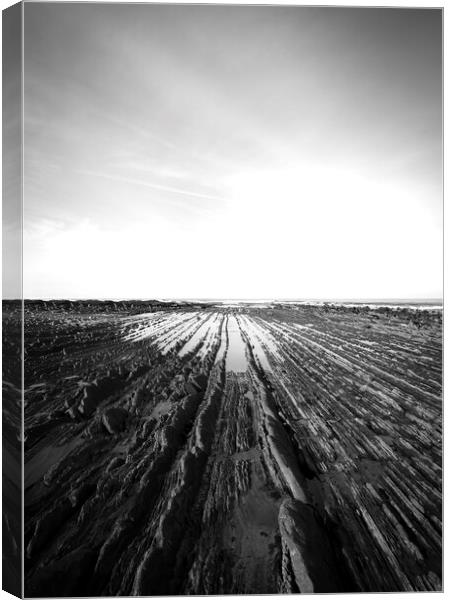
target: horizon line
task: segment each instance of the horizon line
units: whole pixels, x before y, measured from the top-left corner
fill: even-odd
[[[322,297],[310,298],[286,298],[278,297],[264,298],[260,297],[248,298],[208,297],[117,297],[80,297],[76,298],[70,297],[25,297],[19,298],[16,297],[12,298],[2,298],[2,301],[71,301],[75,302],[80,301],[108,301],[121,302],[131,301],[154,302],[177,302],[181,301],[186,302],[201,301],[216,302],[230,301],[237,302],[252,302],[256,301],[273,302],[358,302],[368,302],[372,303],[381,302],[388,302],[443,303],[445,297],[434,297],[418,298],[414,297],[366,298],[355,298],[351,297],[339,298]]]

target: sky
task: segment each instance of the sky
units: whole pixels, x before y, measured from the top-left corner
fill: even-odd
[[[25,3],[24,295],[29,298],[146,298],[425,299],[442,297],[443,241],[442,194],[442,68],[441,11],[428,9],[400,9],[88,4],[38,3]]]
[[[22,125],[21,100],[21,24],[22,20],[20,6],[16,5],[2,13],[2,159],[2,298],[22,298],[22,209],[21,204],[22,182],[22,167],[21,160],[22,154],[21,137]]]

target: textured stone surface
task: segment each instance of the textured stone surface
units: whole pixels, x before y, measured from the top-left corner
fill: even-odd
[[[441,387],[442,350],[441,312],[304,305],[238,306],[233,307],[140,303],[52,303],[26,304],[26,446],[25,491],[26,595],[122,595],[441,590]]]

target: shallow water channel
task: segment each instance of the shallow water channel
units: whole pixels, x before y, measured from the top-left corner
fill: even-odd
[[[226,355],[226,371],[243,372],[247,370],[248,363],[246,355],[246,345],[242,338],[240,330],[236,319],[234,316],[230,316],[227,323],[227,328],[229,343]]]

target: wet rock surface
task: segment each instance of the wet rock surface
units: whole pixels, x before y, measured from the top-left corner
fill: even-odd
[[[22,488],[22,454],[21,450],[22,434],[22,347],[21,314],[21,303],[14,301],[3,301],[2,330],[2,485],[2,589],[19,597],[22,593],[21,585],[22,529],[22,512],[21,508]]]
[[[441,312],[305,305],[236,306],[140,303],[51,302],[25,304],[25,549],[25,592],[26,596],[127,595],[441,590],[441,378],[442,359]]]
[[[128,413],[125,409],[121,408],[108,408],[103,414],[102,418],[103,424],[107,431],[111,434],[119,433],[125,429]]]

